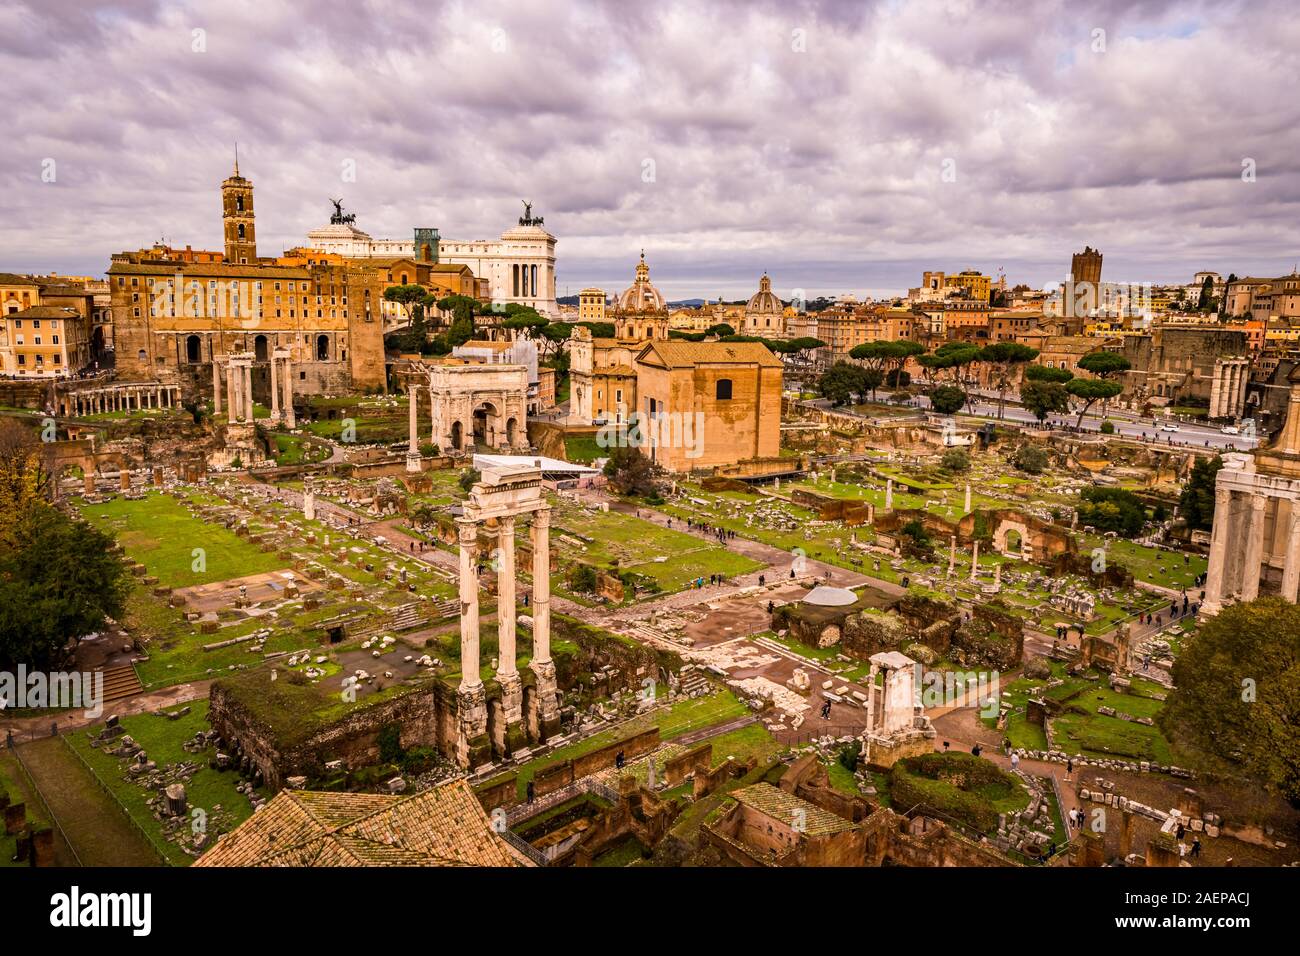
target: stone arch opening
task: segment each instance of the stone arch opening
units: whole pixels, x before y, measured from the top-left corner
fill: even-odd
[[[328,360],[329,354],[329,339],[327,335],[321,334],[316,338],[316,357],[317,361],[324,361]]]
[[[1017,530],[1009,529],[1004,536],[1004,547],[1003,549],[1006,553],[1017,554],[1021,553],[1023,545],[1023,539],[1021,535]]]
[[[264,362],[269,361],[269,346],[267,336],[259,333],[254,340],[254,348],[255,360],[258,362]]]
[[[495,446],[497,442],[497,435],[501,428],[501,413],[495,403],[490,401],[484,401],[475,407],[472,416],[473,439],[476,444],[485,444]]]
[[[463,450],[464,439],[463,428],[461,422],[457,421],[452,424],[451,432],[452,446],[457,450]]]
[[[505,428],[507,444],[512,447],[517,444],[517,420],[513,417],[507,419]]]
[[[197,335],[189,335],[186,340],[186,361],[190,363],[198,363],[201,359],[201,338]]]

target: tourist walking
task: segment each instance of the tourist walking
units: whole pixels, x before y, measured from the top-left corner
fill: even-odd
[[[1065,779],[1068,781],[1071,780],[1074,768],[1073,762],[1071,758],[1067,758],[1066,773]]]
[[[1020,758],[1018,752],[1013,751],[1010,758],[1011,769],[1014,771],[1018,769],[1019,762]]]

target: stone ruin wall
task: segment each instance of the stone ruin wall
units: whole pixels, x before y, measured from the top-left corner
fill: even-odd
[[[400,725],[402,747],[432,747],[449,756],[455,748],[455,697],[436,682],[428,689],[417,689],[345,715],[304,740],[282,749],[270,728],[257,719],[220,680],[210,687],[209,723],[221,736],[223,748],[240,765],[246,757],[250,766],[260,770],[268,788],[279,790],[290,776],[321,777],[325,772],[325,763],[340,759],[350,771],[379,762],[378,736],[384,727],[393,723]]]

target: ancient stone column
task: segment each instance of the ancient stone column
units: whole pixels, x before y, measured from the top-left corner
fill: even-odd
[[[1300,500],[1295,499],[1291,500],[1291,510],[1288,534],[1286,538],[1284,569],[1281,587],[1281,597],[1292,602],[1300,602]]]
[[[1256,493],[1250,497],[1250,508],[1247,526],[1240,595],[1242,601],[1252,601],[1258,596],[1261,568],[1264,531],[1264,513],[1268,498],[1262,494]]]
[[[1215,495],[1215,514],[1211,534],[1211,539],[1205,591],[1206,595],[1203,607],[1206,612],[1212,614],[1217,613],[1221,608],[1225,590],[1225,574],[1227,559],[1227,543],[1230,536],[1232,493],[1226,486],[1218,486]]]
[[[970,513],[972,506],[972,492],[970,483],[968,482],[965,489],[965,494],[964,513]]]
[[[292,429],[296,428],[296,419],[293,404],[293,392],[291,354],[286,352],[281,355],[282,364],[281,375],[283,386],[283,409],[284,421],[287,428]]]
[[[497,590],[499,659],[497,669],[498,681],[503,677],[517,677],[516,656],[516,593],[515,570],[515,520],[512,515],[498,518]]]
[[[533,647],[532,660],[534,664],[551,662],[550,645],[549,580],[550,573],[549,534],[550,509],[547,507],[534,512],[531,532],[532,538],[531,543],[533,555],[533,590],[531,607],[533,622]]]
[[[891,511],[893,507],[893,478],[887,479],[885,506],[886,511]]]
[[[461,606],[461,656],[462,678],[459,686],[461,693],[478,689],[482,683],[480,674],[478,581],[475,566],[475,552],[478,534],[478,524],[473,519],[457,519],[460,563],[459,585]]]
[[[516,654],[516,592],[515,569],[515,520],[513,516],[499,518],[497,585],[498,659],[496,679],[501,689],[501,705],[507,726],[520,724],[522,716],[522,683],[517,669]],[[508,730],[505,744],[507,752],[514,749]]]
[[[419,472],[421,468],[417,429],[418,407],[418,398],[419,388],[412,382],[408,387],[408,426],[409,430],[406,468],[407,472]]]
[[[956,542],[956,536],[952,535],[950,538],[950,556],[948,569],[947,573],[949,577],[953,576],[955,568]]]
[[[228,361],[226,368],[226,388],[228,411],[228,424],[234,424],[237,420],[238,393],[235,387],[235,367],[233,361]]]
[[[251,360],[246,359],[241,364],[241,370],[243,377],[243,408],[245,415],[245,419],[251,423],[254,419],[254,407],[251,384]]]
[[[877,686],[877,678],[879,670],[879,665],[871,662],[868,683],[867,681],[868,693],[867,720],[865,731],[868,735],[875,730],[879,690]]]
[[[279,384],[278,380],[277,369],[279,362],[273,351],[269,361],[270,371],[271,411],[270,421],[278,423],[281,419]]]
[[[971,565],[970,580],[973,581],[977,580],[978,568],[979,546],[979,540],[973,540],[972,562]]]

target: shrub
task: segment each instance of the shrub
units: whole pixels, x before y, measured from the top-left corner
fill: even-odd
[[[1045,657],[1039,656],[1035,656],[1025,663],[1023,674],[1027,679],[1047,679],[1050,675],[1050,663]]]
[[[958,821],[979,832],[988,832],[997,826],[998,814],[990,800],[1011,794],[1020,784],[989,761],[965,753],[934,753],[906,759],[895,764],[890,773],[891,803],[902,812],[917,807]]]
[[[571,590],[578,592],[593,593],[596,589],[598,581],[595,569],[585,563],[577,563],[573,567],[568,577],[568,582]]]
[[[941,468],[948,472],[967,472],[971,466],[969,455],[964,449],[953,448],[945,451],[941,459]]]
[[[403,751],[400,740],[401,726],[396,723],[390,723],[385,725],[380,729],[377,740],[380,760],[385,763],[396,763],[402,759]]]
[[[1048,453],[1043,449],[1033,444],[1023,444],[1017,449],[1012,458],[1012,463],[1017,469],[1033,475],[1040,475],[1047,468],[1049,461]]]
[[[1110,435],[1115,433],[1115,426],[1113,422],[1107,419],[1102,422],[1099,427],[1100,433]]]

